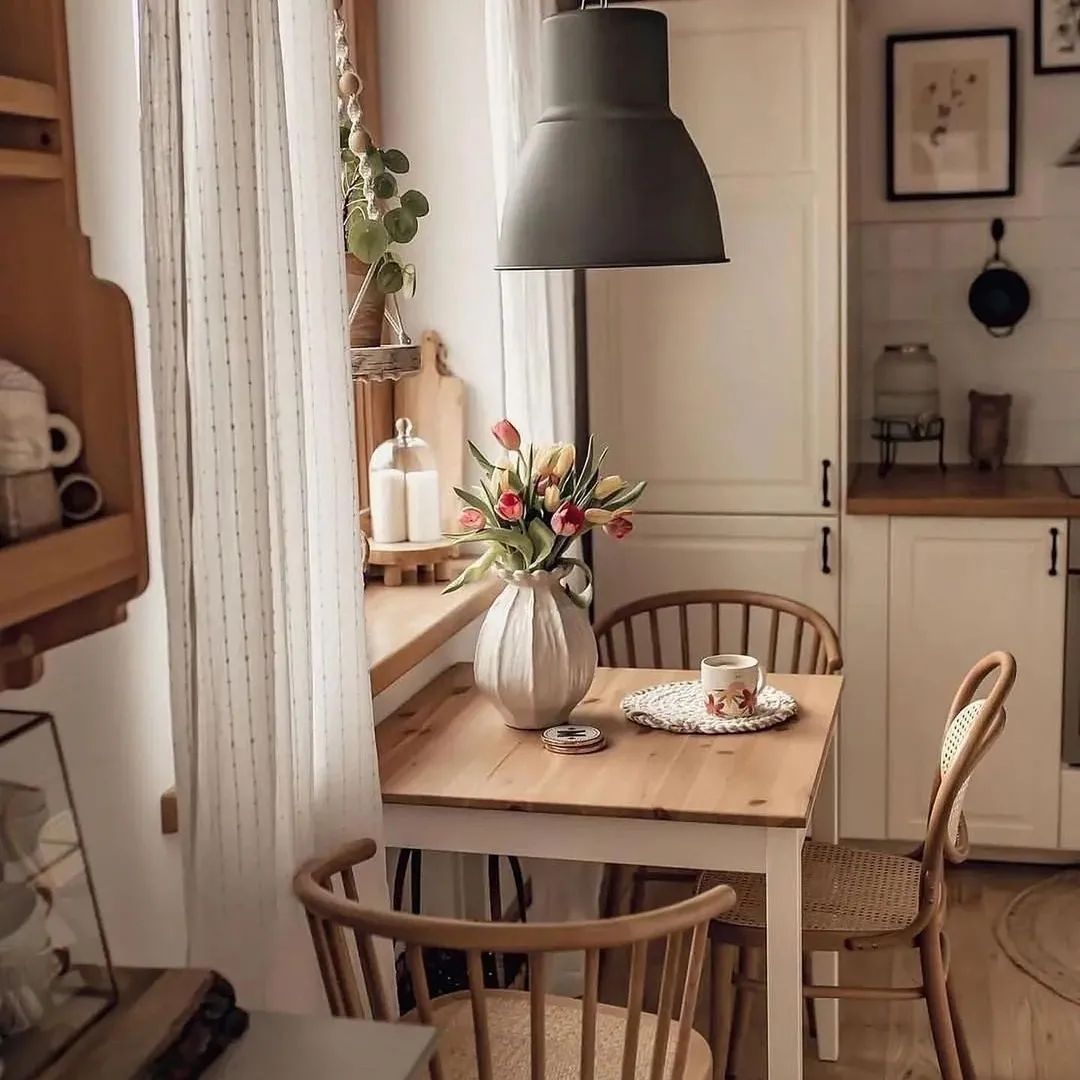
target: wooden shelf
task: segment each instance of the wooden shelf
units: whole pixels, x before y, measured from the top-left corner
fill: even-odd
[[[0,148],[0,180],[11,179],[50,181],[61,180],[64,175],[64,163],[59,154],[42,151]]]
[[[4,582],[0,620],[0,630],[21,623],[78,599],[108,588],[134,575],[136,566],[136,543],[134,516],[125,513],[104,517],[94,521],[0,548],[0,581]]]
[[[57,119],[61,116],[59,96],[55,87],[43,82],[0,75],[0,114],[43,119]]]

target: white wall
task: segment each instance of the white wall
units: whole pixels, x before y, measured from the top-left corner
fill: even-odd
[[[1080,431],[1076,404],[1080,399],[1080,169],[1059,169],[1054,163],[1080,133],[1080,75],[1033,75],[1033,4],[1027,0],[854,0],[856,75],[849,106],[858,111],[851,176],[859,188],[855,202],[858,259],[853,266],[853,302],[859,305],[856,382],[861,381],[862,457],[875,458],[867,421],[872,411],[872,365],[884,342],[927,341],[939,358],[949,460],[967,461],[968,390],[1013,393],[1010,462],[1080,461]],[[1019,28],[1018,194],[1016,198],[890,203],[885,199],[884,55],[888,33],[974,28]],[[992,250],[988,224],[997,215],[1008,225],[1003,252],[1028,279],[1033,297],[1031,309],[1012,337],[996,341],[977,323],[967,308],[967,290]],[[918,460],[920,447],[906,447],[902,460]]]
[[[410,183],[427,194],[432,208],[408,250],[418,269],[418,292],[403,310],[413,336],[426,327],[439,331],[448,346],[448,364],[468,385],[466,428],[471,439],[487,441],[488,427],[502,414],[503,404],[499,283],[495,270],[497,229],[483,25],[483,0],[380,0],[378,11],[383,143],[400,147],[411,159]]]
[[[5,707],[46,709],[56,716],[113,959],[119,964],[182,965],[186,940],[177,839],[160,835],[159,797],[174,782],[168,687],[164,593],[159,573],[156,453],[149,381],[148,332],[138,131],[138,85],[133,0],[67,0],[81,222],[91,240],[95,274],[121,284],[131,301],[134,314],[147,519],[150,536],[151,582],[145,594],[129,606],[127,623],[48,654],[44,679],[31,689],[2,695]]]

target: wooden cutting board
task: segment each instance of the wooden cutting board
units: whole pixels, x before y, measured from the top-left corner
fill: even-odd
[[[401,379],[394,383],[393,396],[394,418],[405,417],[411,419],[415,433],[430,445],[435,455],[442,489],[440,513],[444,528],[448,531],[454,530],[459,504],[451,488],[463,485],[465,444],[465,386],[462,380],[452,374],[445,363],[446,349],[436,332],[424,331],[421,342],[421,368],[419,374]]]

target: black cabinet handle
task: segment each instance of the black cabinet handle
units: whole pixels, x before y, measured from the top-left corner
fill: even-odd
[[[831,503],[829,491],[829,472],[832,462],[828,459],[822,459],[822,506],[825,508],[831,508]]]
[[[821,570],[823,574],[831,574],[830,557],[830,544],[831,528],[825,525],[822,529]]]
[[[1059,530],[1055,527],[1051,527],[1050,532],[1051,544],[1049,576],[1053,577],[1058,576],[1058,546]]]

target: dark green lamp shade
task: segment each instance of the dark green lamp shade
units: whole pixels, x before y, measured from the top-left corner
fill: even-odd
[[[707,169],[682,122],[670,111],[666,16],[648,9],[594,7],[552,16],[542,26],[543,113],[528,136],[504,208],[499,246],[499,269],[570,269],[722,263],[727,261],[715,194]]]

